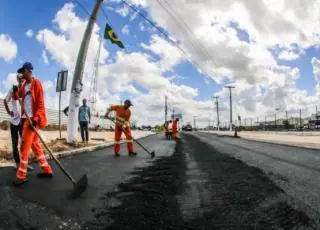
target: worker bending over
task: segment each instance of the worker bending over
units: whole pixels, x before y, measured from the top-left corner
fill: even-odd
[[[43,89],[40,80],[34,77],[32,72],[33,68],[32,63],[26,62],[18,71],[26,81],[19,87],[14,87],[13,89],[15,98],[22,98],[22,114],[26,113],[30,118],[32,123],[31,125],[27,119],[23,120],[23,125],[22,138],[20,150],[20,163],[18,169],[16,173],[16,178],[13,183],[14,185],[19,186],[28,181],[27,176],[27,171],[30,148],[31,148],[38,161],[39,164],[42,170],[42,172],[38,174],[38,177],[47,178],[51,178],[53,174],[51,167],[48,163],[45,157],[44,152],[39,142],[39,138],[36,133],[34,129],[39,129],[45,127],[47,123],[46,117],[46,113],[44,101]]]
[[[129,121],[131,116],[131,112],[129,108],[133,105],[132,104],[130,100],[125,100],[124,105],[115,105],[110,107],[105,115],[107,119],[111,111],[115,111],[116,112],[115,123],[116,123],[115,128],[115,138],[114,153],[116,157],[120,156],[119,151],[120,153],[120,138],[123,131],[126,137],[128,155],[130,156],[134,156],[137,154],[134,152],[133,139],[130,128],[129,123]]]

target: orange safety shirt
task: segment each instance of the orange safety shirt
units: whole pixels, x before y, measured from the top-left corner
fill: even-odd
[[[26,96],[27,93],[31,93],[32,103],[32,113],[33,115],[32,120],[37,121],[41,128],[45,127],[47,124],[46,111],[45,107],[43,90],[42,85],[39,79],[33,77],[31,83],[30,92],[26,92],[25,91],[25,86],[26,82],[23,83],[19,89],[18,94],[20,99],[21,97],[22,99],[22,104],[24,104],[24,100]],[[24,110],[23,107],[21,113],[24,114]]]
[[[173,122],[172,127],[173,131],[177,131],[177,125],[178,121],[177,120],[173,120]]]
[[[128,120],[129,121],[131,116],[131,112],[130,109],[125,109],[124,106],[120,105],[115,105],[110,107],[110,111],[115,111],[116,113],[116,123],[119,125],[128,124]]]

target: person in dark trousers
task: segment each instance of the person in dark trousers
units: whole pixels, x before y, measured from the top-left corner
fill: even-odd
[[[90,124],[91,118],[90,112],[90,108],[87,105],[87,100],[85,99],[83,99],[83,105],[79,108],[79,112],[78,115],[80,127],[82,142],[88,142],[89,138],[88,128],[88,124]]]
[[[20,156],[18,148],[19,139],[21,139],[22,133],[22,120],[20,114],[21,111],[20,106],[18,100],[13,99],[13,88],[11,88],[8,93],[4,100],[4,105],[7,112],[10,117],[10,128],[12,145],[13,157],[16,164],[17,169],[20,163]],[[17,78],[18,86],[13,86],[18,88],[22,85],[24,81],[21,74],[17,74]],[[28,170],[33,170],[33,166],[28,166]],[[10,101],[11,103],[12,110],[10,110],[9,105]]]

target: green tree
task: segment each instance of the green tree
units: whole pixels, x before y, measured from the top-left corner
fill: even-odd
[[[290,124],[288,120],[284,120],[283,123],[283,124],[285,128],[285,129],[289,129],[290,128]]]

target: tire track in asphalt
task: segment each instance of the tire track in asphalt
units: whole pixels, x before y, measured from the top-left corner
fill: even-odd
[[[246,229],[300,229],[312,228],[309,219],[306,214],[291,207],[284,199],[287,195],[269,179],[265,173],[258,168],[248,166],[241,161],[217,151],[209,145],[194,136],[186,135],[185,140],[186,146],[184,147],[194,154],[194,158],[198,163],[200,170],[209,175],[209,183],[205,188],[211,192],[211,210],[192,222],[194,223],[198,222],[200,226],[214,226],[218,228],[229,228],[233,229],[237,226]],[[205,218],[210,216],[215,218]]]
[[[183,140],[178,142],[173,156],[159,158],[155,160],[154,164],[146,168],[138,168],[132,173],[135,177],[128,181],[119,185],[116,191],[110,192],[101,197],[102,209],[92,211],[95,213],[95,219],[82,226],[87,229],[240,229],[315,229],[306,214],[291,207],[287,202],[287,195],[269,179],[263,171],[257,168],[248,166],[241,161],[222,153],[218,152],[208,144],[202,142],[196,137],[188,135],[182,135]],[[194,160],[194,164],[189,164]]]

